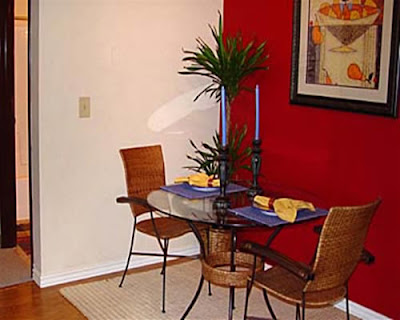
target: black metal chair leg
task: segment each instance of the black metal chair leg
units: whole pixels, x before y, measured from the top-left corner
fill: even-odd
[[[134,240],[136,229],[136,224],[137,220],[136,219],[136,215],[134,218],[132,234],[130,248],[128,256],[126,265],[122,278],[120,282],[119,287],[122,287],[122,285],[124,281],[130,262],[130,258],[131,259],[134,242]]]
[[[164,243],[163,252],[164,253],[163,258],[163,263],[162,270],[161,272],[163,277],[162,284],[162,313],[165,313],[165,303],[166,285],[166,267],[168,251],[169,239],[164,239]]]
[[[273,320],[277,320],[277,318],[273,310],[268,297],[267,291],[264,289],[263,288],[263,293],[264,299],[267,305],[269,311]]]
[[[230,270],[231,272],[235,272],[236,270],[236,262],[235,262],[237,238],[236,230],[235,229],[231,229],[231,253]],[[231,299],[230,306],[230,307],[233,311],[235,308],[235,287],[231,287],[230,290],[230,301]],[[232,319],[231,315],[230,318],[231,319]]]
[[[349,303],[348,288],[348,284],[346,284],[346,294],[345,298],[346,302],[346,314],[347,320],[350,320],[350,316]]]
[[[303,291],[302,298],[302,319],[300,320],[305,320],[305,313],[306,303],[305,298],[305,294]]]
[[[206,253],[208,256],[209,252],[210,240],[209,231],[210,233],[209,227],[206,231],[207,247],[207,251]],[[211,296],[212,296],[211,283],[212,282],[208,281],[208,295]],[[204,258],[206,258],[205,256]]]
[[[168,256],[168,251],[169,239],[164,239],[164,246],[162,247],[161,248],[163,252],[163,263],[162,268],[160,273],[162,276],[165,272],[166,268],[166,259]]]
[[[296,320],[301,320],[300,313],[300,305],[298,304],[296,304]]]
[[[245,304],[244,311],[244,320],[246,320],[247,316],[248,305],[249,297],[251,292],[255,277],[256,267],[257,256],[255,255],[253,255],[253,260],[252,271],[250,280],[247,281],[246,290]]]
[[[246,320],[247,316],[248,305],[250,293],[251,293],[252,285],[252,281],[250,280],[247,281],[246,292],[245,302],[244,311],[244,315],[243,320]]]

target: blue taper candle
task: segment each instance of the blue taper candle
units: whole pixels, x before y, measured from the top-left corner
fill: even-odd
[[[226,97],[225,88],[226,87],[222,86],[221,91],[221,109],[222,127],[222,146],[226,146],[227,145],[227,141],[226,122],[227,122],[226,115]]]
[[[256,98],[256,102],[255,109],[256,109],[255,116],[255,140],[259,140],[260,136],[259,137],[260,125],[260,118],[259,101],[259,85],[256,85],[255,94]]]

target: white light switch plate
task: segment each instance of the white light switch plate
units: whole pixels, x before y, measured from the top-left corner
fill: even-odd
[[[82,118],[89,118],[90,116],[90,97],[79,97],[79,117]]]

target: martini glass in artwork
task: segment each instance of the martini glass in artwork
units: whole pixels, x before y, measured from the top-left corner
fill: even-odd
[[[336,39],[340,41],[341,46],[331,49],[331,51],[338,52],[353,52],[356,50],[350,46],[351,44],[363,35],[374,23],[380,13],[379,8],[366,6],[354,5],[349,8],[347,5],[341,6],[333,4],[334,5],[327,5],[321,8],[317,13],[319,24],[327,29]]]

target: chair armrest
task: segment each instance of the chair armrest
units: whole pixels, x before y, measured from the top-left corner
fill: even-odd
[[[252,242],[246,242],[241,245],[240,249],[245,252],[251,253],[271,260],[295,275],[302,279],[306,281],[313,280],[314,276],[311,267],[307,265],[294,260],[281,253],[277,251],[259,244]]]
[[[117,203],[133,203],[138,204],[145,207],[149,208],[151,211],[152,207],[148,204],[147,200],[141,198],[130,196],[120,196],[122,197],[118,197],[116,200]]]
[[[366,264],[366,265],[370,265],[374,263],[375,261],[375,256],[370,252],[367,249],[363,248],[360,259],[360,262],[362,262]],[[322,225],[318,225],[313,227],[313,229],[315,233],[320,234],[322,230]]]
[[[323,225],[322,227],[322,225],[317,225],[313,227],[313,231],[318,234],[320,234],[322,230]]]
[[[363,248],[360,260],[367,265],[371,265],[372,264],[375,262],[375,256],[367,250]]]

